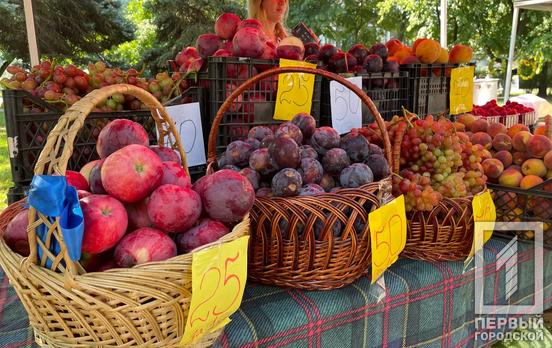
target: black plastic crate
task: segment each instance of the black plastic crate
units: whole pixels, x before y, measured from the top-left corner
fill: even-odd
[[[497,221],[514,222],[543,222],[543,243],[548,247],[552,247],[552,179],[550,179],[529,189],[522,189],[518,187],[509,187],[493,183],[486,183],[491,192],[496,209]],[[534,240],[534,231],[497,231],[496,234],[508,237],[518,236],[519,239],[526,240]]]
[[[27,195],[28,187],[29,186],[25,186],[19,187],[21,186],[14,186],[16,187],[12,187],[8,190],[7,197],[7,201],[8,205],[10,205],[22,199]]]
[[[263,80],[242,93],[225,114],[219,126],[217,141],[217,153],[223,152],[230,142],[246,138],[249,131],[252,127],[262,125],[275,129],[282,121],[273,119],[279,74],[267,79]],[[260,72],[278,66],[278,60],[263,60],[246,58],[226,57],[209,57],[208,62],[208,74],[210,83],[209,100],[210,126],[223,102],[237,87]],[[319,124],[321,95],[321,78],[316,75],[314,87],[311,110],[311,114]]]
[[[362,89],[372,100],[384,120],[389,120],[395,115],[402,115],[402,108],[407,106],[407,95],[408,73],[404,72],[393,73],[389,72],[383,72],[381,73],[371,73],[356,75],[362,77]],[[321,121],[322,125],[331,126],[331,113],[330,80],[324,78],[322,82]],[[374,121],[374,117],[366,106],[362,102],[362,124],[366,125]]]
[[[19,90],[3,90],[3,96],[10,161],[12,173],[12,179],[16,186],[21,187],[29,185],[33,177],[36,161],[46,142],[48,134],[56,125],[63,112],[25,91]],[[130,119],[144,126],[149,135],[151,145],[157,143],[155,123],[149,110],[138,110],[134,111],[100,112],[89,114],[83,126],[76,136],[73,146],[73,154],[68,163],[68,169],[78,171],[84,164],[99,158],[96,149],[96,142],[100,131],[106,124],[112,120],[120,118]],[[201,101],[204,97],[200,88],[191,87],[179,98],[173,99],[169,104],[176,104],[187,101],[200,101],[200,105],[207,104]],[[206,166],[197,166],[200,168],[190,168],[190,171],[195,173],[204,172]],[[202,109],[202,115],[206,115],[206,111]],[[204,133],[208,132],[208,128],[204,128]],[[202,122],[206,121],[205,117]]]
[[[458,67],[458,64],[413,64],[401,65],[400,70],[408,73],[408,110],[417,114],[422,117],[431,114],[435,116],[441,113],[448,114],[450,109],[450,78],[452,69]]]

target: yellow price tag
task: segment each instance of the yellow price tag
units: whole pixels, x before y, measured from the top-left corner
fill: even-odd
[[[229,316],[237,310],[241,303],[245,287],[247,275],[247,249],[249,236],[245,236],[228,243],[224,243],[193,254],[192,267],[192,296],[184,334],[180,343],[182,345],[194,343],[205,334],[216,331],[230,322]]]
[[[278,78],[278,85],[275,109],[273,118],[277,120],[284,120],[289,121],[297,114],[302,112],[310,114],[311,110],[315,77],[313,74],[293,73],[280,74]],[[315,69],[316,64],[293,60],[280,59],[280,67],[303,67]]]
[[[493,229],[483,228],[481,222],[491,222],[493,227],[496,220],[496,209],[489,190],[483,192],[473,197],[472,205],[474,220],[474,238],[468,259],[474,256],[476,247],[476,241],[483,239],[483,245],[492,237]]]
[[[385,270],[397,260],[399,255],[405,247],[406,243],[407,227],[406,222],[405,203],[404,196],[401,195],[389,203],[377,209],[369,214],[369,222],[371,237],[372,265],[372,284],[383,274]]]
[[[453,68],[451,72],[450,89],[450,114],[459,114],[472,111],[473,107],[473,83],[475,66],[472,66],[465,67]]]

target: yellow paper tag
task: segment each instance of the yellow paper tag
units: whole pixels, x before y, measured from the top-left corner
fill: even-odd
[[[473,80],[475,67],[472,66],[465,67],[453,68],[451,72],[450,89],[450,113],[454,115],[472,111],[473,107]]]
[[[230,242],[221,244],[193,254],[192,267],[192,296],[184,334],[180,343],[182,345],[194,343],[204,335],[217,330],[230,322],[229,316],[235,312],[240,306],[245,287],[247,275],[247,249],[249,236],[245,236]]]
[[[313,74],[293,73],[280,74],[278,78],[278,88],[275,109],[273,118],[277,120],[284,120],[289,121],[297,114],[302,112],[310,114],[311,110],[315,77]],[[303,67],[315,69],[316,64],[293,60],[280,59],[280,67]]]
[[[372,264],[372,284],[383,274],[385,270],[397,260],[399,255],[405,247],[406,243],[407,227],[406,222],[405,203],[404,196],[402,195],[389,203],[377,209],[369,214],[369,222],[371,238]]]
[[[483,229],[481,222],[490,222],[494,224],[496,220],[496,209],[489,190],[487,190],[473,197],[472,206],[474,218],[474,238],[468,259],[474,256],[475,252],[477,238],[481,239],[483,233],[483,245],[491,238],[493,231],[491,230]]]

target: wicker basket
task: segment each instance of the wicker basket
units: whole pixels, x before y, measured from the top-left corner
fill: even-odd
[[[59,217],[53,225],[31,207],[29,211],[29,239],[31,254],[26,259],[15,253],[0,238],[0,263],[10,280],[28,313],[30,324],[34,330],[37,343],[42,346],[53,347],[172,347],[178,345],[183,334],[191,298],[191,273],[192,253],[177,256],[166,261],[143,264],[127,269],[114,269],[103,272],[86,273],[80,265],[70,260],[65,244],[60,240],[61,232],[58,228]],[[113,85],[92,92],[68,109],[51,132],[35,168],[35,174],[64,174],[72,149],[73,140],[90,111],[100,102],[115,93],[129,94],[138,98],[150,108],[158,129],[160,146],[171,146],[180,152],[183,164],[187,169],[186,157],[173,123],[160,103],[148,92],[130,85]],[[48,236],[54,235],[61,243],[61,253],[53,256],[41,242],[40,247],[52,261],[52,268],[45,268],[45,257],[40,262],[37,258],[37,244],[36,227],[44,222],[48,227]],[[233,231],[214,243],[224,243],[248,234],[250,220],[246,217]],[[22,209],[21,203],[16,203],[0,214],[0,233],[4,232],[7,225],[16,213]],[[202,337],[195,347],[208,347],[216,341],[222,330]],[[66,267],[60,262],[65,261]]]
[[[389,177],[379,182],[370,184],[354,189],[343,189],[331,194],[322,194],[310,197],[270,198],[257,198],[251,213],[251,238],[249,248],[248,275],[251,280],[265,284],[312,290],[326,290],[340,287],[350,284],[367,270],[371,261],[370,236],[368,221],[368,213],[380,206],[378,193],[390,189],[391,181]],[[208,150],[208,172],[214,171],[216,164],[216,141],[219,123],[233,101],[244,91],[263,79],[282,73],[296,72],[313,74],[337,81],[358,95],[375,117],[382,133],[386,157],[391,164],[391,148],[384,122],[370,98],[352,83],[337,75],[324,71],[305,68],[288,67],[268,70],[248,80],[231,94],[220,108],[214,120],[209,137]],[[319,239],[315,238],[315,223],[322,230],[319,234]],[[341,235],[334,236],[333,227],[342,229]]]
[[[468,256],[473,242],[474,224],[472,205],[473,195],[461,198],[450,198],[444,197],[438,205],[431,211],[415,211],[407,212],[407,236],[406,245],[401,255],[408,258],[429,261],[452,261],[464,259]],[[398,127],[394,135],[393,154],[393,173],[400,173],[400,155],[402,139],[408,127]]]

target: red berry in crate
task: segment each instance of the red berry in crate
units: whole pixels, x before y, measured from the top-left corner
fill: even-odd
[[[201,214],[201,200],[199,194],[194,191],[190,188],[183,188],[179,186],[169,184],[160,186],[151,194],[147,204],[147,209],[148,215],[155,227],[170,233],[178,233],[186,231],[195,224]]]
[[[179,155],[177,151],[172,149],[168,147],[161,147],[157,145],[153,145],[149,148],[158,155],[162,162],[170,161],[174,162],[181,163],[180,155]]]
[[[122,203],[113,197],[106,195],[91,195],[80,200],[80,204],[83,212],[84,220],[84,232],[82,244],[82,251],[93,254],[101,253],[115,246],[127,231],[128,219],[127,213]]]
[[[297,145],[301,145],[303,141],[303,135],[300,128],[296,125],[293,123],[288,121],[281,124],[278,128],[275,133],[275,137],[278,138],[284,136],[288,136],[294,140]]]
[[[117,119],[107,124],[101,131],[99,135],[96,147],[97,151],[101,158],[105,158],[116,151],[130,144],[137,144],[145,146],[149,146],[149,138],[147,133],[141,125],[132,121],[124,119]]]
[[[369,166],[372,172],[374,177],[374,181],[379,181],[383,179],[389,175],[390,171],[388,163],[384,156],[379,154],[371,154],[365,163]]]
[[[74,187],[76,190],[80,190],[89,191],[90,189],[87,179],[79,172],[78,172],[67,170],[66,173],[67,184]]]
[[[362,162],[369,158],[370,152],[370,145],[367,139],[358,132],[352,132],[342,137],[340,143],[340,147],[345,150],[352,162]]]
[[[318,184],[322,179],[323,174],[324,174],[322,166],[318,160],[311,158],[305,158],[301,159],[300,166],[298,170],[301,175],[304,184],[309,184],[314,183]]]
[[[219,16],[215,22],[214,28],[217,35],[221,38],[227,40],[231,40],[235,34],[240,23],[241,22],[240,17],[235,14],[231,13],[224,13]]]
[[[253,28],[247,27],[238,30],[235,35],[233,39],[233,52],[234,56],[239,57],[244,57],[257,58],[262,54],[265,47],[265,40],[263,40],[261,30]]]
[[[303,139],[307,140],[311,138],[312,135],[316,129],[316,120],[310,115],[306,113],[299,113],[292,118],[291,122],[299,128],[303,136]]]
[[[327,172],[331,175],[339,175],[343,169],[350,165],[350,161],[348,156],[344,149],[338,148],[334,148],[327,151],[322,158],[321,162],[326,172]]]
[[[124,202],[136,202],[141,200],[150,194],[161,182],[163,175],[163,168],[162,163],[158,156],[151,150],[147,147],[140,145],[133,144],[125,147],[115,152],[105,159],[101,169],[101,181],[104,188],[110,195]]]
[[[147,211],[147,206],[148,198],[143,200],[136,203],[128,203],[124,205],[126,209],[128,218],[128,231],[133,231],[139,228],[146,227],[153,227],[153,223],[149,218]]]
[[[319,185],[318,184],[310,183],[312,184],[307,184],[303,186],[303,187],[299,189],[299,196],[311,196],[325,193],[324,189]]]
[[[185,188],[191,188],[191,180],[190,178],[184,169],[179,163],[170,161],[162,162],[162,167],[163,171],[162,178],[160,185],[171,184],[179,186]]]
[[[255,197],[255,192],[250,182],[240,173],[228,170],[221,170],[208,176],[204,189],[200,193],[204,208],[206,212],[211,218],[222,222],[226,224],[232,224],[241,221],[250,210],[253,205]]]
[[[281,136],[276,138],[269,148],[269,154],[276,164],[278,168],[297,168],[300,163],[300,158],[299,147],[295,141],[291,137],[287,136]]]
[[[356,188],[374,181],[374,176],[369,166],[363,163],[354,163],[347,167],[341,172],[340,177],[340,183],[342,187],[349,188]]]
[[[310,142],[312,147],[316,150],[319,155],[323,155],[330,149],[334,148],[339,147],[340,141],[340,137],[337,131],[331,127],[321,127],[316,129],[311,138]]]
[[[145,227],[134,231],[125,236],[120,242],[115,249],[114,256],[115,263],[120,267],[127,268],[144,263],[158,261],[164,261],[177,255],[177,247],[174,241],[168,235],[157,229]]]
[[[299,193],[299,191],[303,184],[301,176],[299,172],[294,169],[287,168],[280,171],[273,177],[271,186],[272,190],[276,196],[282,197],[286,197],[297,196]]]
[[[23,256],[28,256],[30,252],[28,238],[27,230],[28,224],[28,208],[21,211],[9,222],[3,235],[3,239],[11,250]]]
[[[248,179],[252,186],[255,191],[259,188],[261,179],[261,177],[259,173],[253,169],[252,169],[248,167],[243,169],[242,169],[238,172]]]
[[[202,219],[197,225],[186,232],[178,235],[176,240],[180,254],[189,252],[199,247],[216,241],[231,231],[222,223],[218,221],[210,219]]]

